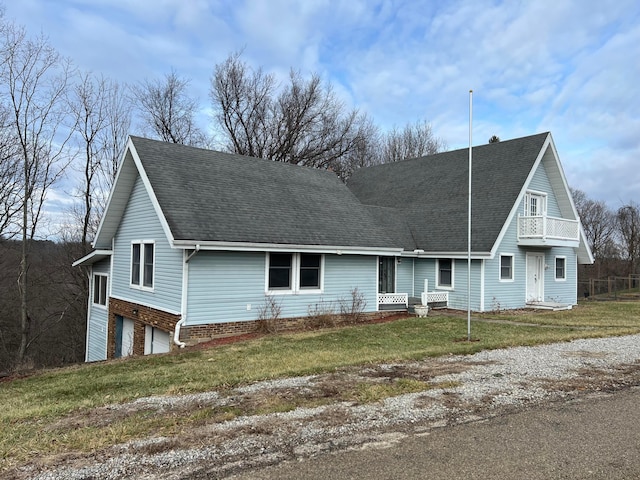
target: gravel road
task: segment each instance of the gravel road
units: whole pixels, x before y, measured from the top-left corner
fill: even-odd
[[[523,347],[486,351],[467,356],[450,356],[410,363],[375,365],[328,374],[284,379],[253,384],[222,395],[218,392],[171,397],[149,397],[124,405],[111,405],[103,410],[105,415],[155,408],[162,412],[193,407],[230,405],[241,400],[245,402],[266,392],[287,395],[307,396],[333,385],[337,387],[364,378],[385,382],[392,378],[411,378],[425,380],[438,387],[369,404],[339,402],[314,408],[299,408],[290,412],[239,417],[229,421],[202,426],[179,438],[151,438],[119,445],[88,455],[72,455],[44,462],[38,459],[12,472],[12,478],[59,479],[173,479],[224,478],[287,460],[317,456],[329,452],[392,442],[395,435],[426,432],[432,429],[499,415],[545,402],[562,401],[588,392],[619,389],[640,384],[640,335],[583,340],[532,347]]]

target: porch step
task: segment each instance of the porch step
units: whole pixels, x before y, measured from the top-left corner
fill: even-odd
[[[535,309],[539,309],[556,311],[567,310],[572,310],[572,304],[565,304],[554,302],[530,302],[526,304],[526,308]]]

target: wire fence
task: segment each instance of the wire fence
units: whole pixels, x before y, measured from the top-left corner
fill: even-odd
[[[602,279],[592,279],[578,283],[578,294],[582,295],[586,298],[611,298],[615,299],[628,297],[633,298],[640,298],[640,274],[632,274],[624,277],[618,276],[612,276]]]

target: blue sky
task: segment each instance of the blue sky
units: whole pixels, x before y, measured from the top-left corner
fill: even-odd
[[[161,77],[172,69],[191,80],[192,93],[202,102],[202,119],[207,119],[209,82],[215,64],[224,60],[230,53],[244,48],[243,60],[283,78],[292,66],[305,74],[316,72],[329,81],[345,103],[369,114],[380,127],[387,128],[422,119],[430,121],[437,136],[445,140],[451,149],[468,146],[469,89],[473,89],[473,144],[484,144],[494,133],[503,140],[551,130],[570,185],[615,208],[630,200],[640,202],[640,3],[636,0],[542,0],[532,1],[462,0],[440,1],[312,0],[296,1],[274,0],[24,0],[5,2],[6,18],[26,27],[31,34],[44,33],[61,54],[71,58],[77,67],[130,83]]]

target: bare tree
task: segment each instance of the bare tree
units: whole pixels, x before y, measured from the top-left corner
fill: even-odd
[[[583,191],[572,189],[571,192],[588,242],[594,257],[602,260],[606,254],[611,253],[611,244],[614,239],[617,228],[615,214],[607,206],[605,202],[589,199]]]
[[[306,80],[299,72],[291,70],[287,85],[282,86],[277,83],[272,75],[266,74],[261,69],[253,70],[240,59],[240,53],[235,53],[216,66],[211,82],[210,96],[217,121],[223,130],[228,150],[241,154],[284,162],[321,168],[335,168],[348,155],[362,145],[363,137],[368,132],[369,124],[367,117],[356,110],[347,110],[334,93],[330,84],[324,84],[316,73]]]
[[[108,119],[107,126],[98,134],[99,142],[102,146],[102,152],[103,156],[99,173],[100,191],[108,194],[115,180],[118,169],[126,148],[126,140],[129,134],[131,126],[132,107],[126,96],[126,87],[112,81],[106,92],[107,99],[106,104],[106,115]],[[102,194],[98,199],[100,203],[100,210],[104,210],[107,196]]]
[[[444,141],[434,136],[431,124],[425,120],[417,121],[413,124],[408,124],[401,130],[394,128],[385,134],[382,138],[380,149],[381,163],[388,163],[437,153],[446,149],[446,145]]]
[[[9,129],[11,119],[9,110],[5,104],[0,103],[0,238],[9,233],[9,230],[15,217],[20,211],[21,173],[19,165],[15,160],[17,153],[17,144],[10,128]],[[15,230],[11,233],[15,234]]]
[[[79,80],[72,90],[69,103],[70,110],[76,118],[75,135],[80,152],[78,166],[82,173],[82,181],[77,194],[83,200],[77,211],[80,229],[80,243],[86,248],[90,239],[95,232],[106,194],[111,187],[122,151],[130,121],[130,107],[124,101],[122,91],[117,84],[102,77],[97,77],[88,73],[80,74]]]
[[[42,36],[32,40],[26,37],[25,29],[12,25],[6,25],[2,32],[2,68],[0,75],[2,82],[2,99],[10,113],[10,121],[7,125],[18,146],[18,152],[14,159],[21,171],[20,218],[16,221],[21,241],[20,267],[18,281],[20,293],[20,322],[21,338],[16,359],[19,365],[23,362],[30,343],[32,318],[29,309],[28,275],[30,263],[30,246],[36,234],[46,196],[50,188],[61,176],[68,162],[66,155],[66,144],[70,135],[62,132],[61,128],[65,119],[64,97],[70,72],[69,62],[61,58]]]
[[[628,273],[636,273],[638,269],[638,265],[640,258],[640,205],[632,201],[618,209],[616,217],[617,217],[621,247],[624,257],[628,264]]]
[[[131,88],[140,112],[144,128],[165,142],[197,146],[205,145],[205,134],[197,127],[195,119],[198,108],[198,102],[189,96],[187,92],[190,81],[179,76],[173,69],[161,80],[146,80]]]

